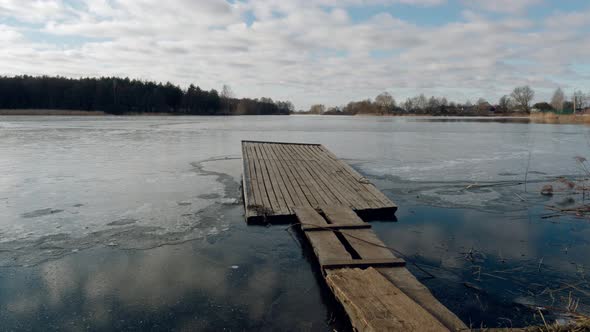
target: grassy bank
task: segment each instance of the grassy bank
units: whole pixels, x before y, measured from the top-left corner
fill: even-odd
[[[561,115],[553,113],[536,113],[530,115],[531,121],[539,123],[560,124],[590,124],[590,115],[579,115],[567,114]]]

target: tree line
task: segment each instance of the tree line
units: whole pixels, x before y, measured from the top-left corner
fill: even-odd
[[[234,98],[230,88],[225,85],[220,93],[214,89],[206,90],[192,84],[185,89],[171,83],[160,83],[123,78],[111,77],[71,79],[63,77],[37,76],[17,76],[11,77],[1,76],[0,81],[0,109],[80,110],[85,111],[102,111],[112,114],[163,113],[194,115],[286,115],[294,110],[293,104],[289,102],[274,101],[269,98],[252,99],[246,98]]]
[[[494,104],[481,97],[475,102],[467,101],[463,103],[459,103],[447,100],[447,98],[434,96],[428,97],[423,94],[408,98],[399,104],[390,93],[384,92],[378,95],[374,100],[368,99],[350,102],[346,105],[326,108],[323,104],[313,104],[309,110],[302,113],[314,114],[337,115],[409,115],[413,114],[424,115],[445,115],[470,116],[497,114],[528,114],[534,111],[567,113],[580,112],[590,107],[590,94],[585,94],[577,90],[568,101],[561,87],[556,89],[550,102],[541,102],[532,104],[535,94],[534,90],[528,86],[516,87],[509,95],[504,95]]]

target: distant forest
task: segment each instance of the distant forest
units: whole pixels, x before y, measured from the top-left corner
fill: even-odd
[[[286,115],[294,110],[293,104],[289,102],[274,101],[269,98],[251,99],[245,98],[241,99],[233,98],[230,87],[224,86],[221,93],[213,89],[208,91],[191,84],[186,90],[171,83],[166,84],[122,78],[111,77],[74,79],[61,77],[51,77],[17,76],[15,77],[0,77],[0,109],[76,110],[87,111],[102,111],[112,114],[167,113],[183,115]]]
[[[528,86],[516,87],[509,95],[502,96],[497,103],[491,103],[481,97],[474,103],[468,100],[464,103],[458,103],[448,100],[444,97],[437,97],[433,96],[429,98],[423,94],[408,98],[399,104],[390,93],[385,92],[378,95],[374,100],[368,99],[350,102],[346,105],[326,108],[323,104],[313,104],[308,111],[300,113],[307,114],[344,115],[423,115],[446,116],[477,116],[500,115],[523,115],[540,112],[544,113],[549,112],[561,114],[590,113],[590,93],[584,93],[580,91],[576,91],[568,98],[561,88],[557,88],[549,102],[542,101],[534,104],[532,102],[536,92]]]

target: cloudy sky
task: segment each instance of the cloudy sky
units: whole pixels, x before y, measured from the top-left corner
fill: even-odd
[[[560,85],[569,95],[574,88],[590,91],[590,1],[584,0],[254,0],[0,0],[0,75],[42,74],[74,77],[112,75],[177,83],[185,88],[191,82],[209,90],[229,83],[238,97],[267,97],[293,101],[297,108],[305,108],[314,103],[341,105],[351,100],[372,97],[383,91],[391,92],[397,100],[422,92],[428,95],[446,96],[455,101],[476,100],[481,97],[494,101],[517,85],[530,84],[537,92],[537,100],[549,98],[555,88]]]

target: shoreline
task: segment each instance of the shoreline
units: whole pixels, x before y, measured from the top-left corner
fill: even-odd
[[[70,110],[59,110],[19,109],[1,110],[0,108],[0,116],[103,116],[110,117],[133,116],[141,117],[142,116],[150,117],[157,116],[197,116],[195,117],[204,116],[247,116],[251,114],[192,114],[170,113],[163,112],[141,113],[130,113],[114,114],[101,111],[92,111]],[[283,116],[288,114],[268,114],[264,116]]]
[[[443,119],[448,118],[459,119],[463,118],[467,119],[471,118],[490,119],[526,119],[532,123],[553,124],[575,124],[590,125],[590,114],[579,114],[575,115],[571,114],[537,113],[526,115],[515,113],[507,114],[471,115],[446,115],[424,114],[385,114],[337,115],[332,114],[324,116],[349,117],[389,117],[412,118],[438,118]],[[167,113],[163,112],[155,113],[135,113],[113,114],[107,113],[103,111],[60,110],[19,109],[5,109],[0,111],[0,116],[103,116],[107,117],[130,116],[134,117],[175,116],[241,116],[237,114],[219,114],[205,115],[189,114]],[[316,114],[300,114],[294,113],[288,115],[301,116],[316,116]]]

